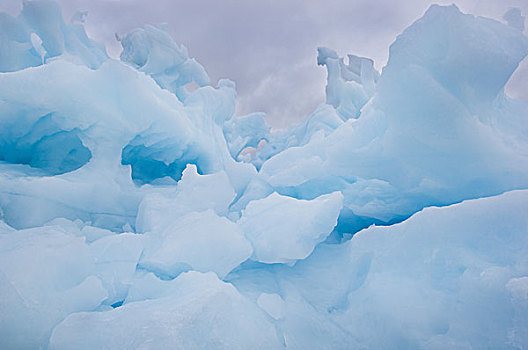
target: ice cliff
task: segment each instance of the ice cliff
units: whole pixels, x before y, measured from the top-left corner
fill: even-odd
[[[0,349],[38,348],[51,349],[199,348],[210,349],[490,348],[521,349],[528,345],[528,104],[507,97],[503,88],[528,51],[528,38],[523,35],[524,18],[514,9],[503,17],[509,24],[461,13],[456,6],[433,6],[391,44],[388,64],[378,73],[371,59],[350,55],[345,59],[329,48],[318,48],[317,63],[327,69],[326,102],[289,131],[271,131],[262,113],[235,116],[236,84],[224,79],[211,86],[206,70],[160,27],[145,26],[118,38],[124,48],[119,60],[108,58],[104,46],[89,39],[83,28],[84,12],[66,23],[56,2],[45,0],[26,0],[18,18],[0,13]],[[187,89],[192,82],[200,88]]]

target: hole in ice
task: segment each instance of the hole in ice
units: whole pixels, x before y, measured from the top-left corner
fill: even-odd
[[[57,175],[73,171],[83,166],[90,160],[92,155],[89,149],[85,147],[79,135],[80,133],[79,129],[67,130],[62,130],[54,121],[51,113],[42,117],[27,130],[23,136],[16,139],[0,138],[0,159],[13,164],[25,164],[35,168],[39,168],[44,170],[51,175]],[[7,130],[9,134],[16,136],[19,126],[12,126],[11,130]]]
[[[203,174],[198,164],[196,159],[185,154],[180,158],[168,163],[164,160],[156,159],[157,156],[162,155],[168,151],[153,147],[148,147],[143,144],[135,145],[129,143],[122,151],[122,156],[121,165],[131,165],[132,178],[138,185],[148,184],[158,179],[169,177],[177,181],[181,180],[182,173],[188,164],[197,164],[197,169],[198,173]]]
[[[123,305],[124,301],[125,300],[120,300],[122,301],[118,301],[111,305],[112,308],[117,308]]]

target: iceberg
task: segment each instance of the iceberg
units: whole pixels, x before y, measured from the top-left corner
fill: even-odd
[[[389,60],[377,82],[374,96],[363,106],[359,119],[349,119],[329,134],[311,138],[309,142],[298,147],[290,147],[272,157],[263,164],[258,175],[268,182],[280,193],[306,199],[339,190],[345,195],[345,207],[340,220],[342,233],[353,233],[373,223],[390,224],[404,219],[426,206],[451,204],[466,199],[499,194],[507,190],[526,188],[528,179],[526,124],[526,103],[509,99],[502,89],[521,60],[528,54],[528,39],[519,31],[495,21],[463,14],[454,6],[432,6],[423,17],[404,31],[391,46]],[[327,52],[324,60],[338,60]],[[338,75],[336,79],[341,84],[345,81]]]
[[[351,54],[343,57],[328,47],[319,47],[316,62],[327,70],[326,101],[288,130],[272,130],[263,113],[235,114],[236,84],[226,78],[212,83],[203,66],[161,26],[147,25],[117,37],[123,48],[119,59],[109,58],[103,45],[90,39],[83,28],[87,13],[79,12],[66,24],[56,1],[26,0],[18,17],[0,13],[0,348],[91,349],[156,348],[247,349],[463,348],[526,348],[528,341],[528,103],[510,98],[503,89],[521,61],[528,55],[528,38],[523,34],[524,18],[519,9],[511,9],[503,16],[504,22],[462,13],[456,6],[432,6],[391,44],[389,62],[379,72],[371,59]]]

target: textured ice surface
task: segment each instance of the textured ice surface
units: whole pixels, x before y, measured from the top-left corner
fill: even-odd
[[[74,15],[68,24],[64,22],[59,5],[53,1],[24,1],[23,10],[16,19],[5,13],[0,14],[0,27],[2,31],[0,38],[0,72],[16,71],[27,67],[38,66],[58,56],[64,59],[83,64],[96,70],[108,57],[104,46],[88,38],[82,24],[85,19],[86,13],[79,12]]]
[[[343,58],[330,48],[319,47],[317,63],[327,68],[326,102],[290,130],[271,131],[263,113],[235,116],[236,87],[230,79],[211,84],[203,67],[160,26],[145,26],[118,38],[124,48],[119,61],[107,57],[104,47],[88,38],[83,28],[86,13],[77,13],[68,24],[62,19],[59,6],[51,0],[27,0],[19,17],[0,14],[0,348],[96,349],[103,348],[349,349],[354,348],[527,348],[528,339],[528,106],[505,95],[504,86],[528,51],[528,40],[522,33],[525,17],[515,8],[504,14],[505,23],[461,13],[455,6],[433,6],[391,45],[389,63],[378,73],[370,59],[352,55]],[[193,91],[187,85],[193,81],[199,87]]]
[[[343,120],[359,117],[361,109],[372,96],[375,90],[375,86],[380,74],[374,69],[372,60],[367,58],[360,57],[353,55],[348,55],[348,65],[345,65],[343,58],[339,58],[336,52],[328,48],[322,47],[318,49],[319,53],[317,60],[318,64],[327,66],[328,74],[328,83],[326,89],[326,103],[333,106]]]

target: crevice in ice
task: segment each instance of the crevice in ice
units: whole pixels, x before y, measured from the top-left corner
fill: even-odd
[[[334,229],[337,234],[341,239],[337,241],[339,243],[346,241],[352,238],[354,234],[362,230],[363,229],[373,225],[378,226],[388,226],[404,221],[411,215],[397,217],[388,221],[385,221],[371,217],[358,215],[345,206],[342,210],[338,219],[338,223]]]
[[[167,272],[168,269],[163,266],[149,263],[141,262],[143,255],[139,260],[141,261],[137,264],[136,271],[144,271],[149,272],[153,274],[158,278],[163,281],[167,281],[172,280],[176,278],[181,274],[185,272],[192,271],[193,269],[189,264],[183,263],[178,263],[170,267],[170,272]]]

